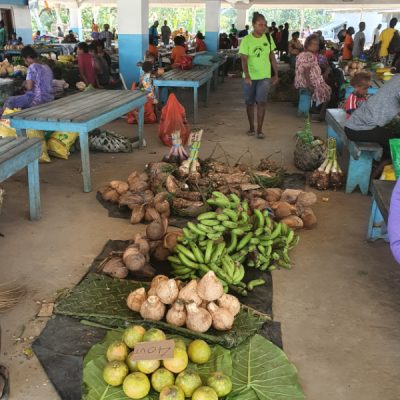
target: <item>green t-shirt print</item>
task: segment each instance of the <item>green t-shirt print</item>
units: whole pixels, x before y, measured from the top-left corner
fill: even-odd
[[[243,38],[240,45],[239,53],[248,57],[248,69],[251,80],[259,80],[269,78],[271,78],[271,64],[269,56],[272,51],[276,49],[275,44],[271,36],[268,39],[265,34],[258,38],[251,33]]]

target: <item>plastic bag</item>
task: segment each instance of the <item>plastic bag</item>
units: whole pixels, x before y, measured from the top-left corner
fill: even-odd
[[[179,130],[183,146],[186,146],[190,133],[190,128],[187,122],[185,114],[185,108],[180,104],[175,95],[176,94],[171,93],[165,106],[163,107],[160,121],[159,130],[159,136],[164,145],[170,147],[172,146],[172,139],[171,135]]]
[[[144,123],[147,124],[152,124],[157,122],[157,117],[154,110],[154,101],[153,99],[149,97],[144,107]],[[127,120],[128,124],[137,124],[138,118],[138,109],[135,109],[127,114]],[[136,89],[136,85],[134,82],[131,88],[131,91],[134,91]]]
[[[47,143],[49,153],[53,156],[64,159],[68,159],[70,154],[70,150],[72,146],[75,142],[79,134],[74,132],[53,132],[50,137]]]
[[[47,162],[45,163],[51,162],[47,149],[47,146],[45,138],[44,132],[39,130],[29,130],[25,131],[28,138],[41,138],[42,150],[41,155],[39,159],[40,162]],[[10,119],[1,119],[0,124],[0,137],[15,137],[17,136],[15,128],[10,127]],[[20,111],[20,109],[8,109],[8,108],[4,110],[3,115],[11,114],[15,112]]]
[[[400,176],[400,139],[390,139],[389,142],[390,144],[391,156],[395,173],[397,180]]]

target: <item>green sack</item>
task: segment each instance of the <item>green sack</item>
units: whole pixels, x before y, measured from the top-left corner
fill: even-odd
[[[391,156],[395,173],[397,180],[400,176],[400,139],[390,139],[389,142],[390,144]]]

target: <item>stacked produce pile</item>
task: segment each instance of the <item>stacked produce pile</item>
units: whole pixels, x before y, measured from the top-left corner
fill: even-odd
[[[10,64],[8,60],[7,59],[2,62],[0,62],[0,77],[4,78],[9,76],[11,77],[20,75],[21,76],[26,76],[27,72],[27,67],[22,65],[16,65]]]
[[[23,44],[7,44],[5,45],[4,45],[3,49],[6,50],[22,50],[24,46]]]
[[[172,265],[174,274],[181,279],[200,277],[212,271],[216,274],[221,281],[225,290],[231,289],[245,295],[256,286],[266,283],[261,279],[249,282],[246,286],[243,282],[246,267],[253,267],[263,271],[272,271],[278,268],[291,268],[288,250],[297,244],[299,238],[290,227],[298,228],[304,225],[303,220],[294,214],[301,210],[304,220],[310,227],[316,223],[316,218],[309,206],[316,200],[315,195],[293,190],[282,191],[268,188],[270,197],[275,196],[273,204],[277,215],[282,218],[282,222],[277,223],[270,217],[268,209],[263,211],[255,207],[249,214],[249,202],[240,200],[237,195],[233,194],[226,196],[219,192],[214,192],[213,197],[206,202],[216,210],[204,213],[197,217],[198,223],[189,222],[183,230],[183,236],[177,238],[179,243],[174,250],[176,254],[168,258]],[[287,202],[297,203],[297,207]]]
[[[210,271],[206,274],[199,281],[193,280],[184,286],[181,282],[159,274],[154,278],[147,293],[143,287],[131,292],[127,299],[127,305],[132,311],[139,312],[144,320],[160,321],[165,317],[167,323],[178,327],[183,326],[194,332],[206,333],[211,327],[219,331],[226,331],[231,329],[236,315],[240,312],[240,304],[236,297],[224,293],[224,288],[214,272]]]
[[[335,190],[342,187],[345,181],[345,176],[340,167],[337,160],[336,139],[332,138],[328,138],[328,143],[326,159],[318,169],[313,172],[310,178],[310,184],[320,190],[326,190],[330,188]]]
[[[135,361],[133,348],[139,343],[166,340],[167,338],[163,331],[153,328],[146,331],[142,326],[134,325],[127,328],[122,335],[122,340],[112,342],[108,347],[105,355],[107,362],[103,370],[103,380],[112,387],[122,387],[122,392],[130,399],[142,399],[149,395],[151,389],[155,396],[161,400],[183,400],[188,397],[194,400],[217,400],[228,395],[232,389],[231,379],[221,371],[211,371],[203,376],[204,384],[200,375],[196,370],[197,367],[208,363],[212,355],[212,349],[204,340],[195,340],[186,345],[185,341],[179,338],[175,339],[175,347],[173,351],[173,358],[162,360],[145,360]]]
[[[366,63],[361,61],[348,61],[347,65],[344,66],[343,71],[345,75],[350,77],[351,78],[355,76],[355,74],[356,74],[361,71],[366,67]]]

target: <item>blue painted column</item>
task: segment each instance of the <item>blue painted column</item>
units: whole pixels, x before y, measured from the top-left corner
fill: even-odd
[[[79,40],[79,41],[83,41],[83,35],[82,22],[81,9],[77,7],[72,7],[69,9],[70,13],[70,30],[72,30],[77,36]]]
[[[118,0],[118,41],[119,61],[120,71],[129,90],[133,82],[138,82],[140,75],[140,68],[135,65],[139,62],[143,60],[145,53],[148,49],[149,43],[149,0]]]
[[[16,29],[17,37],[22,37],[24,44],[32,44],[32,27],[30,10],[28,6],[14,6],[12,7]]]
[[[215,52],[218,50],[219,39],[220,23],[220,16],[221,0],[205,0],[205,24],[206,28],[205,37],[205,41],[208,51]]]

